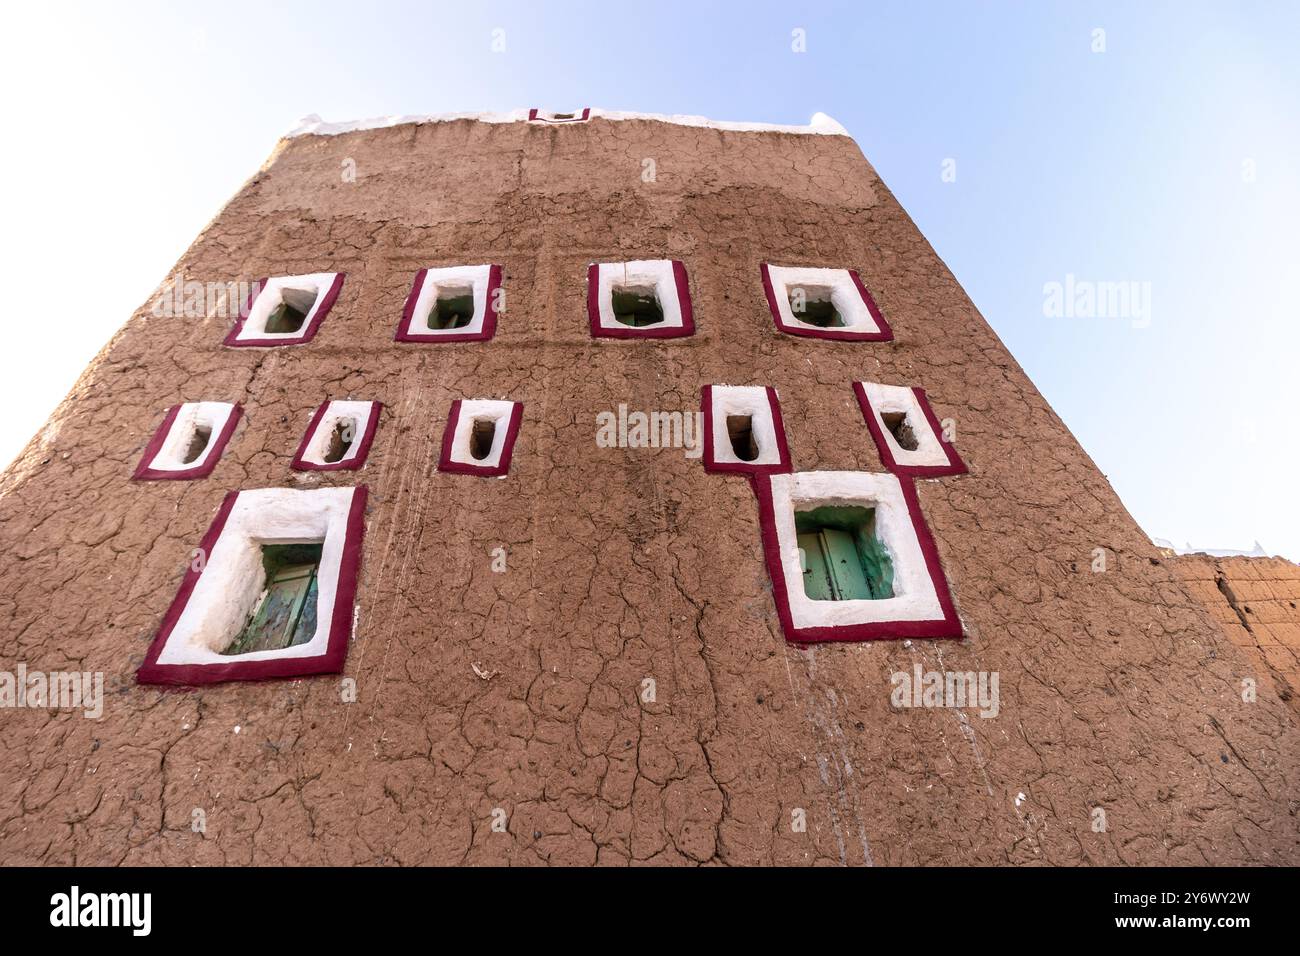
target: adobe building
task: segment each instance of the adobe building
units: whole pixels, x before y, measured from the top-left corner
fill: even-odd
[[[1296,652],[1296,628],[1261,631],[1217,607],[1213,572],[1156,550],[841,127],[823,116],[802,128],[588,111],[418,118],[334,126],[314,122],[284,140],[106,347],[0,481],[0,604],[3,608],[0,862],[8,864],[1300,864],[1300,714],[1276,646]],[[103,675],[101,712],[53,699],[60,674]],[[1296,575],[1269,587],[1269,613],[1294,613]]]

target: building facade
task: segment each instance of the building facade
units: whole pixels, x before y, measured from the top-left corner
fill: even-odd
[[[1300,717],[1258,657],[1224,634],[1170,554],[1155,549],[847,135],[825,118],[803,129],[588,111],[311,126],[288,138],[201,234],[168,279],[112,339],[0,482],[0,601],[7,617],[0,664],[12,676],[0,757],[0,862],[57,864],[1094,864],[1299,863]],[[101,712],[40,700],[33,675],[102,675]]]

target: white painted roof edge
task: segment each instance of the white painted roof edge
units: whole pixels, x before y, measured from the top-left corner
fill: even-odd
[[[1248,550],[1240,550],[1202,547],[1195,546],[1188,542],[1185,547],[1181,547],[1169,540],[1157,537],[1151,537],[1152,543],[1159,547],[1174,551],[1177,555],[1204,555],[1212,557],[1276,557],[1265,550],[1261,544],[1256,540],[1252,549]]]
[[[389,116],[335,123],[324,122],[317,114],[308,115],[286,136],[321,135],[325,136],[409,124],[436,123],[467,119],[487,123],[527,122],[529,109],[519,109],[503,113],[476,112]],[[808,125],[787,125],[759,123],[716,121],[701,116],[643,113],[607,110],[592,107],[590,116],[611,120],[645,120],[730,131],[769,132],[849,136],[847,130],[833,118],[821,112],[814,114]]]

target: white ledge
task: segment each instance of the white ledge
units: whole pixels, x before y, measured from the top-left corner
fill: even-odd
[[[528,121],[529,109],[518,109],[503,113],[475,112],[390,116],[334,123],[326,122],[315,114],[304,117],[297,128],[288,133],[286,138],[307,135],[335,135],[357,131],[384,128],[408,124],[420,124],[472,120],[485,123],[511,123]],[[814,114],[808,125],[786,125],[762,123],[715,121],[702,116],[658,114],[607,110],[592,107],[589,117],[616,121],[627,120],[643,120],[729,131],[830,135],[849,135],[846,129],[831,117],[821,112]]]

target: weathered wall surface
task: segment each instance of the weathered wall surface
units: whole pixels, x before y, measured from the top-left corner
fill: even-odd
[[[1190,593],[1202,602],[1230,639],[1257,668],[1257,682],[1269,684],[1275,693],[1300,713],[1300,566],[1279,558],[1215,557],[1202,554],[1173,557],[1173,565]]]
[[[199,238],[179,267],[202,282],[333,269],[349,273],[340,299],[312,344],[276,350],[222,348],[230,320],[132,317],[4,478],[0,509],[0,666],[104,671],[109,689],[102,720],[34,710],[0,711],[0,861],[7,863],[1052,863],[1300,863],[1296,810],[1300,755],[1296,713],[1268,686],[1248,705],[1239,684],[1259,668],[1221,629],[1154,548],[847,137],[745,133],[603,119],[564,128],[455,122],[287,141]],[[679,450],[597,448],[595,415],[611,409],[695,410],[702,383],[765,384],[778,388],[796,469],[882,469],[849,386],[855,378],[925,386],[940,418],[953,418],[969,475],[918,485],[968,637],[962,641],[791,647],[782,639],[762,558],[755,501],[744,479],[707,474]],[[338,677],[171,692],[137,686],[132,679],[198,541],[228,489],[351,483],[371,486],[356,632],[346,667],[360,700],[343,704]],[[680,257],[689,267],[698,334],[661,343],[590,340],[585,317],[585,266],[592,260]],[[784,338],[773,329],[759,280],[760,261],[859,268],[897,335],[889,345]],[[419,266],[501,262],[508,305],[493,342],[400,347],[390,339]],[[203,399],[243,402],[246,414],[215,472],[203,481],[130,483],[131,470],[168,404]],[[440,474],[433,469],[448,407],[455,397],[512,398],[526,404],[512,471],[504,481]],[[386,410],[366,468],[357,476],[292,474],[287,465],[314,407],[325,398],[380,399]],[[891,672],[927,668],[999,672],[1000,714],[890,707]],[[508,548],[508,572],[490,570],[495,547]],[[657,681],[656,703],[638,698],[645,677]],[[643,158],[656,159],[657,182],[642,182]],[[494,808],[508,814],[508,833],[492,831]],[[206,833],[192,832],[193,810],[206,812]],[[792,830],[793,810],[806,811],[807,832]],[[1095,548],[1105,548],[1106,571],[1091,570]],[[356,182],[341,179],[345,159],[356,161]]]

